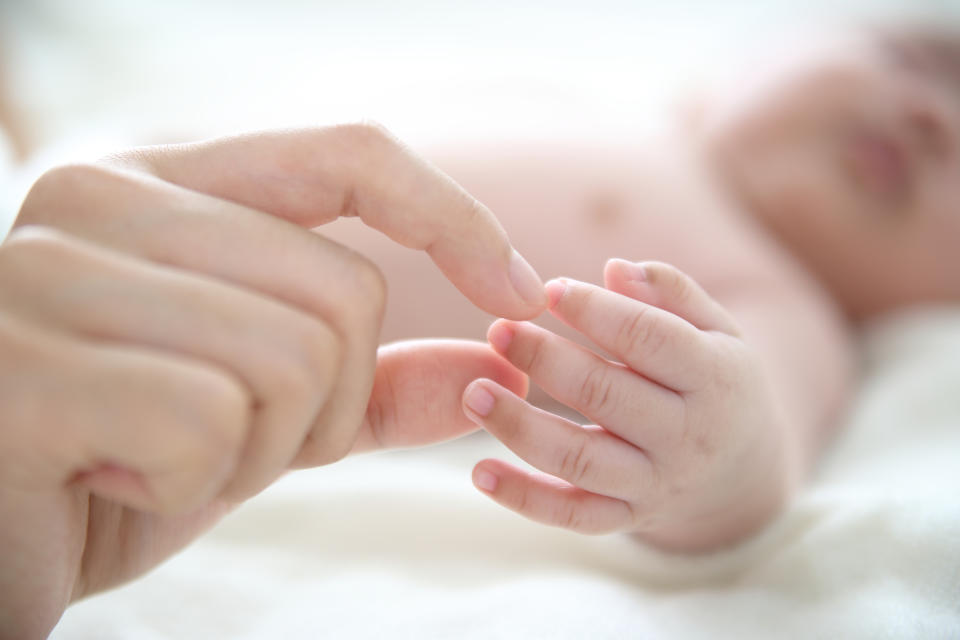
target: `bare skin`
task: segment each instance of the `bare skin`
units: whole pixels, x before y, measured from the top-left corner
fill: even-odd
[[[749,455],[761,465],[752,492],[733,482],[723,499],[747,508],[730,508],[724,518],[694,525],[699,515],[672,518],[673,507],[648,507],[637,521],[609,521],[570,506],[570,496],[579,504],[588,504],[581,492],[555,499],[543,495],[545,484],[531,484],[527,475],[495,461],[482,462],[474,473],[495,471],[500,483],[492,496],[506,506],[543,522],[590,532],[629,530],[662,547],[680,550],[707,549],[734,542],[768,521],[794,492],[824,444],[842,406],[852,374],[852,347],[842,312],[810,274],[710,178],[690,149],[646,153],[633,150],[570,145],[549,150],[541,145],[528,149],[471,148],[469,155],[434,153],[436,163],[495,210],[513,239],[544,275],[603,285],[603,263],[611,257],[669,263],[700,284],[717,306],[735,322],[755,366],[772,383],[758,392],[758,401],[770,403],[770,431],[777,433]],[[492,318],[461,303],[451,288],[430,273],[429,265],[410,252],[394,249],[346,221],[326,230],[339,241],[365,247],[377,260],[395,294],[385,313],[384,335],[387,340],[422,334],[474,338],[484,335]],[[531,367],[529,351],[542,335],[527,326],[507,323],[519,337],[511,348],[498,350],[546,390],[531,394],[532,403],[571,418],[569,407],[590,418],[606,411],[559,389],[569,377],[573,386],[581,388],[589,367],[566,367],[564,379],[556,379],[557,367]],[[467,413],[535,466],[559,478],[582,473],[562,466],[567,450],[561,443],[554,448],[556,459],[544,461],[536,452],[552,448],[542,435],[533,450],[523,444],[534,414],[528,408],[498,420]],[[596,345],[589,332],[582,334],[563,323],[570,320],[554,307],[556,317],[545,315],[536,321],[550,332],[584,345]],[[646,291],[647,303],[670,309],[670,291]],[[712,493],[701,494],[712,511],[725,504]],[[693,469],[694,459],[671,473],[678,479]],[[496,385],[486,385],[491,392],[510,401]],[[563,436],[573,443],[581,432],[571,431]],[[668,424],[648,424],[646,429],[670,429]],[[658,498],[647,491],[643,502],[653,504]],[[680,459],[678,450],[669,451],[671,460]],[[672,276],[672,270],[665,270],[663,282]],[[563,433],[560,426],[546,433]]]
[[[437,157],[438,163],[499,212],[507,228],[545,274],[566,276],[547,283],[551,315],[568,327],[497,321],[486,332],[490,344],[557,402],[545,412],[486,379],[471,383],[464,396],[464,412],[542,473],[531,473],[496,460],[481,461],[474,469],[474,484],[501,504],[537,521],[590,533],[627,530],[660,547],[684,551],[710,550],[743,540],[772,519],[810,471],[833,429],[853,378],[851,331],[859,321],[903,306],[960,299],[960,215],[960,98],[960,35],[933,31],[920,37],[872,32],[849,34],[776,63],[706,101],[693,127],[664,139],[645,141],[638,151],[582,148],[469,148],[469,152]],[[483,322],[431,284],[408,293],[421,296],[418,316],[388,315],[388,335],[401,335],[428,318],[431,333],[473,336]],[[390,254],[384,271],[419,278],[400,254]],[[595,424],[583,426],[562,417],[574,409]],[[607,258],[627,258],[607,262],[601,287],[592,285]]]
[[[377,351],[386,288],[376,267],[361,255],[308,230],[341,215],[356,216],[408,247],[425,250],[468,297],[493,312],[531,318],[547,303],[541,282],[514,250],[491,213],[377,127],[356,126],[264,133],[191,145],[133,150],[95,164],[61,167],[48,173],[31,189],[12,233],[0,247],[0,547],[0,637],[44,638],[70,602],[138,576],[192,540],[237,503],[259,492],[289,468],[327,464],[351,452],[435,442],[472,430],[458,403],[464,387],[476,376],[493,376],[522,396],[527,380],[483,343],[417,341]]]
[[[437,164],[496,212],[515,244],[544,275],[565,277],[542,284],[519,260],[491,213],[381,132],[360,129],[259,135],[219,143],[128,152],[99,165],[58,169],[35,187],[12,236],[0,249],[0,346],[8,401],[0,403],[2,472],[3,547],[18,550],[0,570],[0,634],[28,637],[46,634],[69,601],[136,576],[191,540],[235,501],[253,494],[289,467],[330,462],[350,451],[429,444],[482,426],[543,473],[531,473],[491,459],[474,467],[474,484],[501,504],[537,521],[588,533],[627,531],[668,550],[701,551],[736,543],[760,529],[787,504],[829,438],[853,377],[849,323],[905,304],[957,298],[956,258],[960,109],[937,56],[899,58],[861,41],[774,75],[777,82],[715,100],[695,132],[630,148],[474,146],[432,154]],[[306,231],[339,215],[355,215],[407,247],[425,250],[455,286],[485,311],[518,319],[495,321],[463,301],[423,256],[343,223]],[[378,341],[419,336],[481,337],[485,330],[490,346],[461,342],[405,344],[375,352]],[[523,400],[527,374],[554,401],[546,412]],[[360,253],[376,259],[391,291],[383,333],[380,323],[385,291],[378,272]],[[584,427],[563,417],[573,410],[596,424]],[[549,303],[540,327],[524,321]]]

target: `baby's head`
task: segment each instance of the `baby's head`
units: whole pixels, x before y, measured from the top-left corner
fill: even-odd
[[[914,27],[886,31],[874,29],[826,42],[755,77],[742,77],[743,85],[727,87],[721,99],[713,101],[703,121],[709,155],[722,178],[747,205],[829,288],[853,318],[861,318],[906,305],[960,299],[960,31]]]

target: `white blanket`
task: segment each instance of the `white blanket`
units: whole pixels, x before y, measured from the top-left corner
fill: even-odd
[[[139,582],[72,607],[52,636],[56,638],[461,638],[860,638],[960,638],[960,309],[939,309],[895,317],[874,328],[866,340],[868,374],[843,431],[811,485],[784,516],[761,535],[736,550],[707,557],[667,557],[621,536],[586,537],[530,523],[500,508],[470,487],[471,463],[486,455],[509,455],[485,433],[424,450],[371,455],[292,475],[232,515],[203,539]]]
[[[293,474],[227,518],[208,535],[139,582],[71,607],[53,634],[58,639],[154,639],[156,638],[960,638],[960,308],[901,317],[879,326],[867,340],[870,367],[845,429],[811,484],[787,514],[740,549],[703,558],[666,557],[621,536],[586,537],[530,523],[490,502],[470,486],[470,469],[478,458],[511,455],[484,434],[423,450],[358,457],[318,470]],[[106,124],[179,135],[371,116],[390,124],[404,138],[426,129],[443,138],[445,131],[631,130],[651,93],[669,94],[685,68],[715,54],[714,37],[735,38],[738,24],[746,42],[765,34],[757,16],[793,8],[786,19],[840,6],[921,6],[957,12],[951,0],[773,0],[766,3],[560,2],[522,11],[517,2],[476,2],[463,16],[439,3],[0,2],[0,9],[19,9],[10,13],[11,48],[19,42],[25,105],[44,105],[45,142],[60,144],[83,159],[126,145],[109,143],[97,134],[97,152],[77,152],[76,141],[62,139]],[[0,236],[36,170],[0,183]],[[30,24],[11,22],[17,13],[49,17],[53,27],[28,37]],[[426,45],[442,43],[445,55],[437,56]],[[701,26],[677,32],[678,24],[694,21]]]

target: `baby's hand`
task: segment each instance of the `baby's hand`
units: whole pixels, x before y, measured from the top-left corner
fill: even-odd
[[[534,407],[488,379],[474,381],[464,393],[465,412],[522,458],[545,473],[529,473],[497,460],[483,460],[474,468],[474,484],[501,504],[533,520],[590,534],[630,530],[654,545],[675,550],[704,550],[734,543],[764,525],[783,505],[795,482],[788,437],[758,362],[729,313],[690,278],[670,265],[611,260],[604,271],[607,289],[567,279],[547,283],[552,313],[617,358],[614,362],[535,325],[501,320],[492,325],[487,336],[493,347],[552,396],[598,424],[585,427]]]

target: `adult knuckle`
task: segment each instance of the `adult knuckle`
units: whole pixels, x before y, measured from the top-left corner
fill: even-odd
[[[218,456],[224,451],[236,451],[245,434],[253,416],[253,404],[248,393],[242,384],[227,374],[212,372],[196,372],[190,382],[193,390],[191,396],[195,399],[191,411],[197,428],[194,432],[199,436],[201,446],[200,450]]]
[[[58,405],[34,385],[29,382],[42,358],[21,324],[0,312],[0,454],[5,457],[13,452],[26,450],[25,443],[29,440],[28,433],[42,433],[43,429],[50,421],[44,418],[48,408]]]
[[[221,481],[240,459],[244,442],[253,418],[253,404],[243,386],[229,375],[212,370],[194,369],[189,371],[181,371],[179,383],[185,391],[179,393],[176,406],[167,407],[167,411],[155,416],[168,424],[157,425],[165,428],[176,427],[178,446],[171,450],[176,452],[176,459],[166,459],[167,474],[156,482],[154,494],[159,512],[176,513],[193,507],[197,496],[207,492],[212,485]]]
[[[462,196],[465,201],[464,212],[463,228],[468,229],[472,229],[481,228],[486,225],[490,214],[487,208],[477,199],[468,193],[464,192]]]
[[[91,169],[91,165],[75,164],[67,164],[58,166],[47,170],[34,182],[28,194],[25,203],[34,200],[44,200],[74,193],[77,188],[83,186],[88,178]]]
[[[60,259],[61,255],[66,252],[70,243],[68,237],[63,233],[51,227],[35,224],[31,224],[14,228],[0,247],[0,269],[18,272],[23,269],[30,269],[32,264],[39,262],[47,264]]]
[[[350,160],[340,167],[352,178],[349,182],[352,186],[345,192],[342,207],[344,215],[351,216],[360,215],[371,192],[375,193],[387,188],[388,181],[393,177],[395,160],[407,154],[402,143],[384,127],[372,121],[364,121],[337,126],[330,130],[320,130],[320,136],[331,135],[335,145],[344,150],[344,156]]]
[[[63,234],[50,227],[37,224],[18,226],[11,231],[3,245],[4,252],[19,252],[25,250],[33,251],[34,250],[55,249],[63,244]]]
[[[387,283],[384,275],[377,265],[366,257],[359,256],[353,262],[351,273],[350,284],[357,296],[366,304],[362,306],[378,316],[382,314],[387,295]]]
[[[352,254],[339,270],[338,287],[339,294],[330,308],[329,318],[337,329],[344,335],[354,333],[359,327],[368,328],[372,327],[378,330],[385,312],[388,288],[386,279],[377,265],[367,258],[359,254]]]
[[[380,123],[373,120],[365,120],[338,126],[337,130],[353,145],[358,145],[368,150],[374,150],[378,151],[398,146],[398,141],[388,129]]]
[[[313,395],[330,386],[336,375],[336,371],[342,359],[342,347],[337,335],[322,323],[312,321],[306,323],[299,331],[294,344],[295,357],[300,370],[295,370],[289,375],[295,379],[294,384],[302,384],[305,392]]]
[[[176,516],[191,512],[201,505],[207,496],[212,496],[213,492],[224,480],[224,467],[235,462],[235,456],[208,448],[203,450],[195,448],[178,461],[178,465],[159,476],[149,479],[153,511],[162,516]]]
[[[100,184],[108,172],[106,168],[92,164],[77,163],[58,166],[48,170],[35,181],[23,202],[18,219],[18,224],[22,223],[29,224],[49,221],[63,210],[65,205],[74,203],[79,196],[87,192],[92,185]]]
[[[353,444],[353,440],[342,435],[329,430],[325,430],[318,435],[315,431],[308,436],[308,443],[304,446],[309,446],[312,452],[311,461],[311,466],[324,466],[341,460],[349,454]]]
[[[295,340],[292,347],[265,356],[261,364],[263,375],[256,391],[258,402],[265,406],[276,407],[283,406],[285,414],[296,417],[290,419],[305,420],[314,416],[324,395],[323,388],[331,386],[320,380],[330,380],[319,357],[301,351],[305,343],[301,340]]]
[[[335,418],[323,415],[319,421],[314,422],[301,447],[309,452],[308,456],[311,466],[322,466],[336,462],[346,457],[353,447],[361,425],[361,420],[370,418],[365,413],[362,419],[358,417],[355,421],[342,417]],[[388,430],[386,422],[391,419],[386,410],[380,407],[380,415],[373,416],[372,420],[381,420],[379,426],[375,427],[371,424],[371,429]],[[380,433],[378,437],[384,437],[385,433]],[[375,413],[379,410],[374,408]]]
[[[392,135],[386,127],[376,120],[367,118],[351,124],[347,126],[352,129],[355,135],[378,139],[392,139]]]
[[[157,513],[163,516],[174,516],[186,511],[190,507],[189,497],[200,491],[206,483],[204,478],[199,477],[196,472],[192,473],[186,471],[182,471],[173,478],[168,477],[161,482],[152,482],[152,499],[154,503],[153,507]]]

